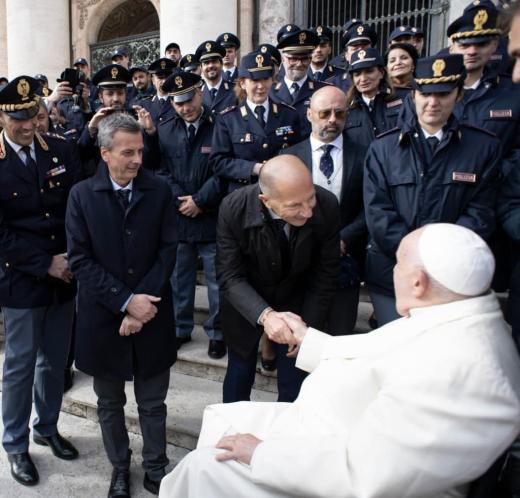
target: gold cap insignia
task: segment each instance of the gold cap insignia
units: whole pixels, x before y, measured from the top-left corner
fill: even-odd
[[[205,45],[205,47],[208,53],[209,52],[211,51],[211,43],[209,42],[208,41]]]
[[[174,81],[178,88],[182,88],[183,81],[182,78],[183,77],[177,76]]]
[[[160,66],[161,64],[161,69],[163,69],[163,71],[166,67],[166,63],[165,61],[161,61]]]
[[[26,79],[20,79],[17,86],[17,91],[20,96],[21,96],[23,101],[27,100],[30,98],[28,96],[30,92],[30,86]]]
[[[119,71],[116,67],[112,68],[111,73],[112,79],[116,79],[118,75]]]
[[[286,28],[286,29],[289,33],[292,29],[292,25],[288,25]]]
[[[224,38],[224,41],[227,42],[229,38],[229,35],[226,33],[223,38]]]
[[[261,52],[265,54],[266,52],[267,54],[267,48],[266,46],[262,46],[261,48]]]
[[[188,62],[192,62],[192,58],[191,54],[188,54],[186,57]]]
[[[417,32],[417,28],[413,27],[412,30],[412,32],[416,33]]]
[[[264,57],[260,54],[256,56],[255,60],[258,68],[262,68],[263,67]]]
[[[446,64],[444,60],[442,59],[436,59],[432,66],[433,74],[435,78],[443,76],[443,72],[446,68]]]
[[[305,42],[307,36],[305,32],[303,32],[299,34],[299,41],[300,45],[303,45]]]
[[[318,35],[321,36],[323,32],[323,28],[322,26],[318,26],[316,30]]]
[[[407,29],[403,26],[402,26],[398,29],[402,32],[403,32]]]
[[[481,31],[488,20],[489,18],[487,11],[484,9],[480,9],[475,16],[473,21],[474,25],[476,31]]]
[[[364,60],[366,56],[366,52],[363,50],[362,50],[358,52],[358,60]]]
[[[358,35],[362,35],[364,32],[364,28],[363,26],[359,26],[357,29],[357,33]]]

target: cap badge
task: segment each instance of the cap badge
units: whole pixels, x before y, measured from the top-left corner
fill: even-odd
[[[446,62],[442,59],[436,59],[432,66],[433,74],[434,78],[442,77],[444,71],[446,67]]]
[[[209,52],[211,51],[211,46],[212,46],[210,42],[207,42],[205,45],[205,47],[208,53]]]
[[[267,54],[267,48],[266,46],[262,46],[261,48],[261,52],[265,54],[266,52]]]
[[[359,26],[357,29],[357,33],[358,35],[362,35],[364,31],[364,27],[363,26]]]
[[[111,73],[112,79],[116,79],[118,75],[119,72],[117,68],[113,67],[115,68],[112,68]]]
[[[161,69],[163,69],[163,71],[166,67],[166,63],[165,61],[161,61]]]
[[[480,5],[480,0],[474,0],[473,3],[473,5]]]
[[[480,9],[475,16],[473,21],[476,32],[477,31],[483,30],[484,25],[485,25],[489,18],[489,17],[486,10],[484,9]]]
[[[23,101],[28,100],[28,96],[30,92],[30,86],[26,79],[21,79],[18,84],[17,87],[17,91],[20,96],[21,96]]]
[[[289,32],[292,30],[292,25],[288,25],[286,28],[286,31]]]
[[[323,32],[323,28],[322,26],[318,26],[316,30],[318,35],[321,36]]]
[[[187,61],[191,63],[192,62],[192,58],[191,54],[188,54],[186,57]]]
[[[413,33],[416,33],[417,32],[417,28],[413,27],[412,30]]]
[[[358,60],[364,61],[362,60],[364,60],[366,56],[366,52],[363,50],[362,50],[358,52]]]
[[[255,60],[258,68],[262,68],[263,67],[264,57],[260,54],[256,56]]]
[[[226,33],[223,38],[224,38],[224,41],[227,42],[229,38],[229,35]]]
[[[305,32],[303,32],[299,34],[299,41],[300,45],[303,45],[305,42],[307,36]]]
[[[177,86],[179,89],[182,88],[183,81],[181,76],[177,76],[174,81]]]
[[[403,26],[402,26],[398,29],[402,32],[403,32],[407,29]]]

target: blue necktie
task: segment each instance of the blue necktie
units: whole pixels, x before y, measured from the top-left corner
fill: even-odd
[[[321,148],[324,152],[320,160],[320,171],[324,174],[327,179],[330,179],[331,175],[332,175],[334,170],[334,166],[333,161],[331,155],[331,150],[335,147],[329,144],[321,146]]]
[[[217,89],[216,88],[212,88],[210,91],[211,100],[214,101],[217,93]]]

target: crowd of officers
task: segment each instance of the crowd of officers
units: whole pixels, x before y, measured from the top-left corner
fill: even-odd
[[[66,186],[95,174],[101,159],[97,139],[99,123],[114,112],[130,113],[139,122],[144,139],[143,166],[164,180],[171,188],[177,209],[177,260],[171,277],[178,348],[190,341],[194,326],[194,301],[198,270],[202,263],[209,300],[209,315],[203,326],[209,338],[208,355],[218,360],[233,348],[221,326],[216,248],[219,205],[228,193],[257,182],[263,164],[276,155],[289,153],[301,157],[311,171],[314,182],[335,194],[341,209],[341,274],[338,279],[338,299],[333,301],[329,329],[333,333],[352,333],[356,322],[360,284],[366,281],[374,307],[373,321],[381,325],[397,318],[392,275],[396,250],[405,234],[432,222],[451,222],[471,228],[491,244],[497,256],[495,290],[511,289],[509,319],[517,336],[520,332],[518,244],[520,233],[516,219],[520,157],[520,87],[514,84],[497,8],[489,0],[474,0],[448,28],[449,48],[435,55],[423,58],[425,35],[420,26],[399,26],[391,33],[385,53],[380,54],[375,27],[353,18],[344,27],[341,39],[342,53],[332,59],[332,32],[326,25],[305,30],[291,23],[280,28],[275,45],[265,43],[239,58],[240,40],[231,32],[201,43],[193,53],[182,54],[178,43],[169,43],[163,56],[146,67],[129,67],[129,54],[122,48],[112,53],[112,62],[91,76],[87,60],[79,57],[60,77],[52,90],[45,75],[0,80],[0,110],[21,123],[28,115],[27,95],[34,85],[39,95],[37,146],[56,154],[39,195],[26,204],[24,186],[0,182],[0,305],[12,309],[46,305],[53,297],[33,283],[43,280],[51,261],[35,257],[19,263],[21,253],[29,254],[44,238],[52,255],[67,252],[63,224],[66,194],[59,182],[67,162]],[[313,94],[331,86],[343,91],[344,101],[320,99],[321,106],[310,119]],[[277,369],[268,341],[262,342],[262,364],[267,371]],[[6,124],[0,150],[0,164],[8,146],[15,148],[8,133],[25,133]],[[71,280],[61,260],[52,260],[58,278]],[[35,277],[25,287],[12,285],[18,273]],[[4,447],[13,453],[20,449],[4,437]],[[21,156],[30,162],[31,151],[21,150]],[[44,210],[46,219],[40,220],[33,212]],[[307,153],[301,145],[310,141]]]

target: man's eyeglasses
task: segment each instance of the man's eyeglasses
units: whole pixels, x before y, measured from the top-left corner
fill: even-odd
[[[326,109],[318,111],[318,115],[319,119],[329,119],[331,116],[333,112],[335,116],[335,118],[340,120],[345,119],[347,112],[346,110],[342,109]]]
[[[311,56],[303,56],[299,57],[291,56],[285,56],[285,57],[287,61],[290,65],[295,65],[299,63],[305,64],[311,60]]]

